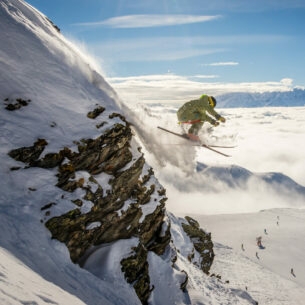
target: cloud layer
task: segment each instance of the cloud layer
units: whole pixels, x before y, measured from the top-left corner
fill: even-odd
[[[172,105],[135,105],[132,113],[128,115],[142,140],[144,145],[145,158],[154,169],[158,178],[167,190],[168,200],[167,207],[176,213],[201,213],[205,214],[254,212],[263,209],[283,207],[304,207],[304,190],[298,193],[296,183],[305,186],[304,172],[305,168],[304,154],[305,144],[302,126],[305,120],[305,107],[295,108],[255,108],[233,109],[221,109],[217,111],[227,119],[226,123],[211,129],[208,124],[203,126],[200,136],[206,143],[236,146],[231,149],[218,148],[233,156],[228,159],[204,149],[198,149],[183,140],[159,130],[158,125],[177,132],[183,132],[177,122],[176,112],[179,107]],[[200,162],[200,171],[196,171],[197,166],[196,161]]]
[[[237,62],[229,61],[231,62],[217,62],[208,64],[204,64],[204,66],[235,66],[240,64]]]
[[[149,27],[172,26],[186,24],[198,23],[205,22],[217,19],[222,16],[217,15],[213,16],[195,15],[169,15],[165,14],[159,15],[149,14],[151,15],[143,14],[137,15],[128,15],[110,18],[103,21],[97,22],[78,23],[74,25],[83,26],[105,26],[113,28],[145,28]]]
[[[141,102],[142,103],[179,103],[196,98],[197,98],[204,93],[214,95],[216,96],[221,94],[233,92],[267,92],[280,91],[280,92],[293,90],[293,80],[288,78],[283,79],[279,81],[261,82],[248,82],[236,83],[214,82],[206,82],[202,81],[202,78],[214,78],[218,77],[214,75],[196,76],[180,76],[173,74],[164,74],[162,75],[151,75],[141,76],[108,78],[107,80],[115,89],[126,102],[134,104]]]

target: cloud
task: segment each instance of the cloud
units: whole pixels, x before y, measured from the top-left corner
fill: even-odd
[[[217,75],[195,75],[194,78],[205,79],[212,79],[219,78],[219,76]]]
[[[169,26],[173,26],[185,24],[200,23],[210,21],[217,19],[221,17],[220,15],[209,16],[199,15],[158,15],[140,14],[138,15],[129,15],[110,18],[103,21],[97,22],[80,23],[74,24],[80,26],[105,26],[113,28],[143,28],[152,27]]]
[[[243,82],[239,83],[211,82],[203,81],[197,76],[181,76],[173,74],[162,74],[160,75],[148,75],[142,76],[120,77],[107,78],[107,80],[120,95],[124,100],[130,103],[179,103],[196,98],[204,93],[217,96],[225,93],[238,92],[251,92],[249,93],[259,92],[288,91],[293,90],[293,79],[285,78],[279,81],[259,82]],[[214,78],[216,76],[211,75],[210,78]],[[209,79],[209,76],[204,77]]]
[[[281,81],[282,84],[286,86],[291,86],[293,82],[293,80],[289,78],[283,78]]]
[[[240,64],[237,62],[229,61],[231,62],[217,62],[208,64],[204,64],[204,66],[235,66]]]

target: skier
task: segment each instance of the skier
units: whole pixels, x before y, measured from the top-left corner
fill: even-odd
[[[262,247],[262,242],[261,244],[262,240],[262,237],[260,236],[256,238],[257,245],[258,247]]]
[[[184,105],[180,107],[177,113],[178,120],[180,124],[192,124],[188,131],[188,136],[191,140],[195,141],[199,141],[198,133],[202,127],[205,121],[209,122],[212,126],[218,126],[219,122],[225,123],[225,118],[219,115],[214,109],[216,105],[216,100],[213,96],[203,95],[198,99],[189,101],[184,104]]]

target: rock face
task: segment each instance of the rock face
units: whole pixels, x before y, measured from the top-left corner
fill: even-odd
[[[211,238],[211,233],[208,233],[199,227],[199,223],[191,217],[187,216],[185,218],[189,224],[181,223],[184,230],[191,239],[194,245],[194,249],[198,252],[201,258],[200,262],[200,266],[203,271],[208,274],[214,258],[213,245]],[[190,255],[188,260],[193,261],[193,255]]]
[[[150,282],[148,256],[150,251],[159,256],[163,256],[167,249],[178,251],[171,244],[171,225],[166,216],[165,203],[167,199],[165,190],[155,179],[153,169],[146,164],[144,157],[139,147],[136,152],[131,150],[132,133],[130,125],[121,114],[113,113],[108,118],[109,122],[103,122],[110,126],[95,139],[80,139],[77,143],[77,152],[65,147],[58,152],[48,153],[40,157],[48,144],[45,139],[37,139],[31,146],[14,149],[8,153],[11,157],[26,164],[25,168],[34,167],[57,170],[57,187],[68,193],[76,193],[80,189],[84,195],[73,200],[75,208],[59,216],[49,217],[56,203],[52,202],[45,203],[41,209],[47,219],[45,226],[50,230],[52,237],[66,244],[72,261],[81,265],[86,254],[92,247],[123,239],[138,238],[138,245],[131,249],[130,255],[121,260],[121,269],[125,276],[127,282],[133,286],[137,295],[143,304],[147,304],[153,287]],[[211,236],[200,229],[196,221],[188,217],[182,226],[194,244],[194,251],[198,252],[201,258],[199,263],[200,267],[207,274],[214,258]],[[105,111],[105,107],[99,106],[87,114],[88,118],[94,119]],[[180,271],[186,274],[180,284],[181,290],[187,291],[188,276],[185,271]],[[97,177],[102,174],[107,176],[109,181],[99,182]],[[193,261],[191,252],[188,260],[198,265],[198,262]]]

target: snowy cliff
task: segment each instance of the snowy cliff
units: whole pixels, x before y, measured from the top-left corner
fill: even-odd
[[[10,264],[11,272],[16,271],[21,282],[25,273],[14,267],[17,258],[38,275],[70,294],[68,302],[76,304],[75,295],[79,303],[94,304],[191,304],[192,291],[201,290],[204,286],[215,289],[213,305],[232,300],[238,304],[250,304],[254,302],[249,294],[227,288],[217,278],[208,276],[214,256],[211,234],[201,229],[197,221],[189,217],[178,219],[166,210],[166,191],[158,181],[134,137],[128,121],[122,112],[120,100],[114,91],[94,68],[89,58],[61,35],[58,27],[42,14],[22,0],[3,0],[0,4],[0,81],[1,121],[0,164],[1,187],[0,219],[1,235],[0,246],[6,250],[1,251],[4,260]],[[27,293],[22,285],[9,281],[4,267],[1,274],[5,280],[1,282],[1,304],[11,304],[12,300],[27,303],[43,304],[58,301],[52,294],[35,287],[44,282],[36,279],[31,294]],[[211,303],[208,294],[202,297]],[[9,292],[9,287],[14,287],[14,293]],[[203,284],[199,287],[194,284],[199,281]]]

